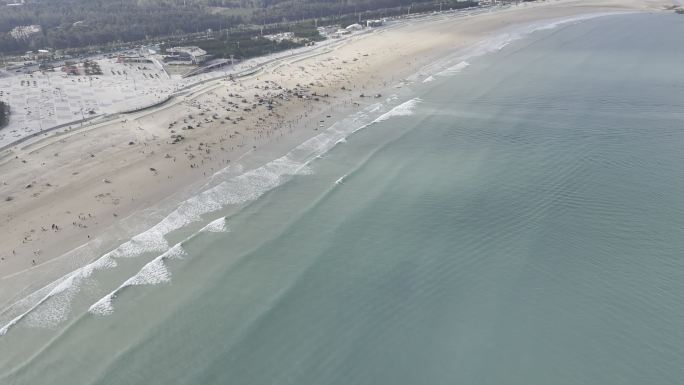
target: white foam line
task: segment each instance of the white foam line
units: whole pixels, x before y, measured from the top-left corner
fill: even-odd
[[[227,219],[224,217],[218,219],[213,221],[200,230],[200,232],[220,233],[229,231],[229,229],[227,225]]]
[[[115,267],[116,263],[109,253],[103,256],[94,262],[76,270],[54,282],[53,283],[54,287],[50,290],[48,294],[25,312],[13,319],[0,329],[0,336],[4,335],[14,326],[20,321],[36,311],[41,305],[53,298],[60,296],[67,299],[66,302],[61,301],[64,306],[60,308],[53,308],[48,310],[45,314],[45,318],[48,323],[46,326],[52,325],[65,319],[70,308],[70,300],[75,293],[74,289],[85,279],[91,276],[94,271]]]
[[[457,64],[444,70],[437,74],[437,76],[450,76],[459,73],[470,65],[467,61],[462,61]]]
[[[129,286],[145,284],[155,284],[170,281],[170,275],[164,261],[177,253],[170,254],[166,253],[156,258],[146,265],[134,276],[125,282],[121,286],[92,305],[88,311],[93,314],[100,315],[110,315],[113,311],[112,303],[120,291]],[[313,150],[308,160],[297,167],[295,173],[300,172],[305,169],[310,172],[307,166],[310,161],[328,151],[342,141],[344,137],[340,138],[336,135],[344,135],[344,131],[332,130],[328,131],[337,134],[330,138],[324,138],[319,135],[305,142],[296,148],[309,148]],[[384,121],[394,116],[407,116],[412,115],[416,105],[421,101],[417,98],[408,101],[395,107],[375,120],[370,124]],[[227,231],[225,218],[220,218],[205,226],[201,231],[207,231],[214,232]],[[267,182],[270,180],[266,178],[266,185],[271,188],[255,191],[263,193],[277,186]],[[285,162],[277,166],[286,169],[291,166]],[[243,200],[246,196],[250,201],[259,197],[257,196],[243,195]],[[336,184],[341,183],[346,175],[337,180]],[[173,247],[182,250],[180,243]],[[365,125],[352,131],[354,132],[369,125]],[[264,175],[259,174],[257,179]]]
[[[154,285],[169,282],[171,278],[171,274],[166,265],[165,261],[171,259],[182,259],[186,254],[180,243],[154,259],[145,265],[133,276],[127,280],[116,289],[93,304],[88,310],[91,314],[102,315],[108,315],[113,313],[113,301],[123,289],[133,286],[148,285]]]
[[[187,255],[182,246],[182,242],[176,245],[141,268],[140,271],[126,281],[116,289],[93,304],[88,311],[93,314],[100,315],[108,315],[113,313],[113,301],[120,292],[127,287],[142,285],[154,285],[162,283],[170,282],[171,275],[164,261],[171,259],[180,259]],[[228,230],[226,217],[221,217],[211,222],[201,229],[199,233],[206,232],[216,233],[229,231]]]
[[[418,98],[414,98],[404,103],[393,108],[393,109],[374,120],[374,123],[382,122],[392,117],[399,116],[409,116],[414,114],[414,110],[418,103],[422,102],[422,100]]]
[[[409,116],[420,99],[412,99],[395,107],[372,122],[352,129],[338,129],[335,124],[320,134],[297,146],[287,154],[260,167],[231,178],[181,203],[178,208],[150,229],[135,236],[130,240],[91,263],[70,273],[47,286],[55,286],[48,293],[23,313],[13,319],[0,329],[0,336],[4,335],[22,319],[29,319],[33,327],[51,327],[66,319],[69,313],[72,299],[86,280],[96,271],[117,267],[116,258],[134,258],[150,252],[163,252],[169,249],[165,236],[190,224],[199,221],[202,215],[214,212],[228,205],[243,204],[257,199],[264,194],[285,182],[292,176],[313,173],[307,164],[337,145],[342,139],[374,123],[381,122],[395,116]],[[370,111],[377,111],[381,106],[378,104],[370,106]],[[353,121],[358,121],[365,115],[359,114]],[[50,307],[50,302],[56,305]]]

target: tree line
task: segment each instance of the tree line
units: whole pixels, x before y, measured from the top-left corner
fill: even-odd
[[[408,0],[114,0],[28,0],[24,6],[3,7],[0,13],[0,53],[17,53],[49,47],[55,49],[78,48],[93,46],[102,47],[109,45],[186,35],[211,30],[237,29],[257,25],[266,25],[312,19],[345,19],[354,20],[359,14],[364,18],[389,16],[410,11],[416,12],[474,6],[478,4],[473,1],[444,0],[440,2]],[[27,25],[41,25],[41,32],[26,38],[16,39],[10,34],[13,28]]]
[[[274,24],[261,27],[254,26],[226,31],[217,31],[199,38],[187,36],[177,39],[171,39],[164,44],[162,48],[167,48],[181,45],[190,46],[198,46],[214,57],[219,58],[226,58],[245,59],[300,47],[310,42],[319,41],[323,39],[316,28],[314,21],[307,21],[294,24]],[[282,32],[293,32],[296,41],[284,40],[278,42],[266,39],[263,35],[277,34]]]
[[[13,53],[49,47],[56,49],[106,45],[110,43],[139,41],[154,37],[197,32],[209,29],[219,29],[244,23],[242,16],[211,12],[207,6],[199,4],[186,5],[139,2],[135,0],[110,1],[106,0],[53,0],[49,2],[28,3],[23,6],[7,7],[0,12],[0,52]],[[42,31],[25,39],[16,39],[10,34],[13,28],[26,25],[41,25]]]
[[[275,23],[309,19],[317,19],[340,18],[347,16],[356,21],[359,15],[363,19],[388,17],[402,14],[452,9],[459,9],[478,5],[477,1],[440,0],[434,1],[398,0],[320,0],[316,1],[304,0],[262,0],[268,2],[268,6],[252,11],[252,20],[263,23]]]

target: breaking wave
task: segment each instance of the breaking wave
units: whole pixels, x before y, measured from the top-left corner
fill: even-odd
[[[387,120],[393,117],[400,116],[408,116],[413,115],[416,107],[422,100],[418,98],[414,98],[402,104],[397,106],[388,112],[382,115],[373,121],[375,123],[382,122]]]
[[[282,157],[260,167],[229,178],[183,202],[170,214],[150,229],[137,235],[94,261],[56,280],[12,305],[13,311],[19,314],[0,328],[0,336],[4,335],[22,320],[30,327],[52,327],[67,319],[70,313],[72,299],[95,272],[117,267],[117,259],[138,257],[150,253],[163,253],[149,263],[135,276],[125,282],[125,286],[162,282],[169,277],[164,261],[169,258],[170,246],[166,239],[167,235],[192,223],[200,221],[202,216],[214,212],[229,205],[237,205],[252,201],[297,175],[306,175],[312,172],[308,164],[340,143],[348,136],[374,123],[382,122],[392,117],[412,115],[420,99],[416,98],[396,106],[373,121],[367,122],[368,115],[382,110],[384,106],[380,103],[372,105],[352,120],[358,124],[346,129],[335,124],[320,134],[304,142]],[[562,25],[627,12],[606,12],[589,14],[527,25],[492,37],[452,56],[445,61],[437,62],[423,69],[421,73],[435,73],[445,75],[456,73],[467,67],[469,59],[500,50],[512,42],[536,31],[552,29]],[[112,304],[103,298],[91,307],[92,311],[105,312]],[[205,226],[205,231],[227,231],[225,221]],[[445,63],[456,61],[456,65],[444,70]],[[212,177],[219,178],[226,174],[219,172]],[[390,103],[397,99],[393,96],[385,102]]]
[[[439,76],[448,76],[453,75],[459,73],[470,65],[467,61],[462,61],[457,64],[444,70],[437,74]]]
[[[27,309],[0,328],[0,336],[4,335],[13,327],[23,320],[31,327],[53,327],[66,320],[71,312],[71,304],[74,297],[95,272],[116,268],[118,259],[139,257],[151,253],[163,253],[143,267],[140,271],[115,290],[92,305],[88,311],[97,314],[109,314],[112,310],[112,300],[120,290],[128,286],[166,282],[171,278],[164,261],[181,256],[177,253],[182,250],[181,244],[171,247],[165,237],[171,233],[202,220],[202,216],[215,212],[230,205],[238,205],[253,201],[297,175],[307,175],[313,173],[308,164],[344,141],[346,137],[372,124],[384,121],[392,117],[411,115],[420,99],[412,99],[393,108],[376,119],[369,122],[369,114],[388,108],[379,103],[370,106],[364,111],[354,116],[350,125],[334,124],[322,133],[307,140],[293,149],[289,153],[262,166],[230,178],[184,201],[160,222],[92,262],[55,281],[23,299],[26,303],[20,305]],[[220,218],[201,229],[207,232],[219,232],[228,231],[225,218]]]
[[[117,267],[117,259],[138,257],[150,253],[163,253],[143,267],[137,274],[129,279],[113,292],[90,307],[90,312],[106,314],[111,308],[111,301],[119,290],[127,286],[165,282],[171,277],[164,262],[183,249],[178,245],[171,247],[166,239],[167,235],[201,220],[203,216],[219,210],[229,205],[243,204],[252,201],[297,175],[306,175],[312,172],[308,166],[310,162],[344,141],[347,136],[372,124],[385,121],[393,117],[412,115],[420,100],[416,98],[396,106],[376,119],[368,122],[368,115],[381,111],[385,106],[381,103],[374,104],[353,118],[351,127],[341,127],[336,123],[320,134],[297,146],[286,155],[258,168],[233,176],[183,202],[160,222],[92,262],[54,281],[11,306],[18,315],[5,324],[0,330],[0,336],[4,335],[13,327],[23,320],[31,327],[52,327],[67,319],[70,313],[72,300],[84,284],[90,280],[95,272]],[[445,75],[456,73],[467,67],[469,59],[500,50],[512,42],[536,31],[552,29],[562,25],[626,12],[596,13],[532,24],[502,33],[455,54],[445,61],[437,62],[423,69],[421,73],[435,73]],[[212,222],[203,229],[208,232],[227,231],[226,220],[222,218],[217,222]],[[232,174],[219,172],[212,177],[218,178]],[[457,61],[456,65],[444,70],[447,64]],[[390,103],[397,99],[395,95],[385,101]]]
[[[215,233],[228,232],[229,230],[228,226],[227,225],[227,219],[224,217],[216,220],[210,223],[200,230],[200,232],[208,232]]]
[[[98,315],[108,315],[113,313],[113,301],[121,291],[130,286],[153,285],[169,282],[171,278],[171,274],[166,265],[166,261],[172,259],[179,259],[185,256],[186,254],[181,245],[179,243],[142,267],[139,272],[127,280],[116,289],[99,300],[88,309],[90,313]]]

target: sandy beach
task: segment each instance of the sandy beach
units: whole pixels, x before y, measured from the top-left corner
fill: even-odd
[[[0,310],[88,260],[75,260],[69,263],[56,263],[68,252],[84,245],[103,252],[124,241],[138,229],[121,227],[122,220],[142,210],[192,194],[214,174],[228,166],[239,164],[249,168],[278,157],[334,122],[386,95],[402,81],[420,81],[411,75],[423,74],[423,69],[446,55],[473,45],[513,26],[603,12],[628,11],[659,12],[672,3],[665,1],[558,0],[539,3],[528,3],[506,9],[464,17],[448,13],[406,20],[369,33],[350,38],[343,44],[276,61],[252,75],[236,79],[224,78],[211,81],[161,106],[98,124],[84,126],[27,141],[0,153]]]

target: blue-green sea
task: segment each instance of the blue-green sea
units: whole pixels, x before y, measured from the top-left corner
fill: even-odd
[[[160,224],[49,287],[30,308],[20,310],[0,335],[0,383],[4,385],[236,384],[348,385],[533,384],[663,385],[684,383],[684,37],[684,16],[660,13],[605,16],[539,30],[484,55],[444,62],[443,71],[425,72],[365,110],[341,121],[281,159],[245,173],[228,172],[212,188],[183,204]]]

